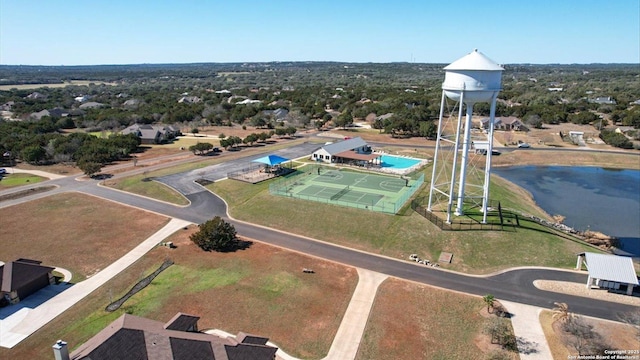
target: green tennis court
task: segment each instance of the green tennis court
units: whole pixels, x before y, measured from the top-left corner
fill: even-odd
[[[424,174],[417,179],[404,178],[374,174],[369,172],[362,172],[319,166],[307,166],[293,174],[270,184],[270,192],[273,194],[320,202],[390,213],[396,213],[408,199],[422,184],[424,180]]]

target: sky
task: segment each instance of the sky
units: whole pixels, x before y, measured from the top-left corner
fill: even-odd
[[[174,0],[82,0],[0,0],[0,65],[79,65],[165,63],[298,61],[450,63],[476,49],[500,64],[640,63],[640,0],[595,1],[591,0],[344,0]]]

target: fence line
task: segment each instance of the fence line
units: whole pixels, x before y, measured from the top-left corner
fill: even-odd
[[[379,201],[374,204],[364,204],[341,200],[342,195],[351,189],[349,185],[339,192],[340,196],[333,196],[329,199],[315,196],[296,193],[292,191],[296,186],[308,184],[304,179],[305,175],[309,175],[317,172],[318,165],[307,168],[311,171],[302,171],[276,180],[269,185],[269,190],[271,194],[330,204],[356,208],[385,213],[395,214],[399,211],[409,198],[415,194],[424,182],[424,173],[421,174],[409,187],[406,191],[402,193],[396,202],[384,201]],[[362,192],[368,193],[364,188]]]
[[[500,203],[496,201],[489,201],[490,208],[491,207],[499,210],[486,214],[492,217],[498,215],[500,220],[499,222],[494,222],[482,223],[471,218],[463,219],[452,219],[449,224],[443,219],[434,213],[428,210],[424,205],[426,201],[425,196],[412,200],[411,205],[412,209],[422,216],[424,217],[442,230],[450,231],[459,230],[504,230],[505,225],[511,225],[504,223]]]

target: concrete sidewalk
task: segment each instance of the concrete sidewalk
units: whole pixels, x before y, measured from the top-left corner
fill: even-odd
[[[511,320],[515,335],[517,339],[517,343],[520,357],[521,360],[544,360],[553,359],[550,349],[539,320],[539,316],[542,309],[538,307],[501,300],[500,303],[505,306],[508,312],[512,314]]]
[[[335,337],[328,354],[323,360],[347,360],[355,358],[375,299],[378,287],[388,276],[384,274],[358,268],[359,281]]]
[[[172,219],[168,224],[122,257],[93,276],[77,284],[73,285],[45,302],[34,308],[23,307],[19,310],[0,320],[0,347],[11,348],[52,320],[132,264],[153,248],[161,241],[179,229],[192,223],[182,220]],[[39,296],[41,291],[31,296]],[[53,288],[49,286],[43,290]]]

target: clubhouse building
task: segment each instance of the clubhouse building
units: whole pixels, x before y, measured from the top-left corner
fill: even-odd
[[[373,152],[370,146],[360,137],[356,137],[333,143],[327,144],[316,150],[311,154],[311,159],[318,162],[333,163],[357,165],[361,166],[380,165],[381,161],[381,154]]]

